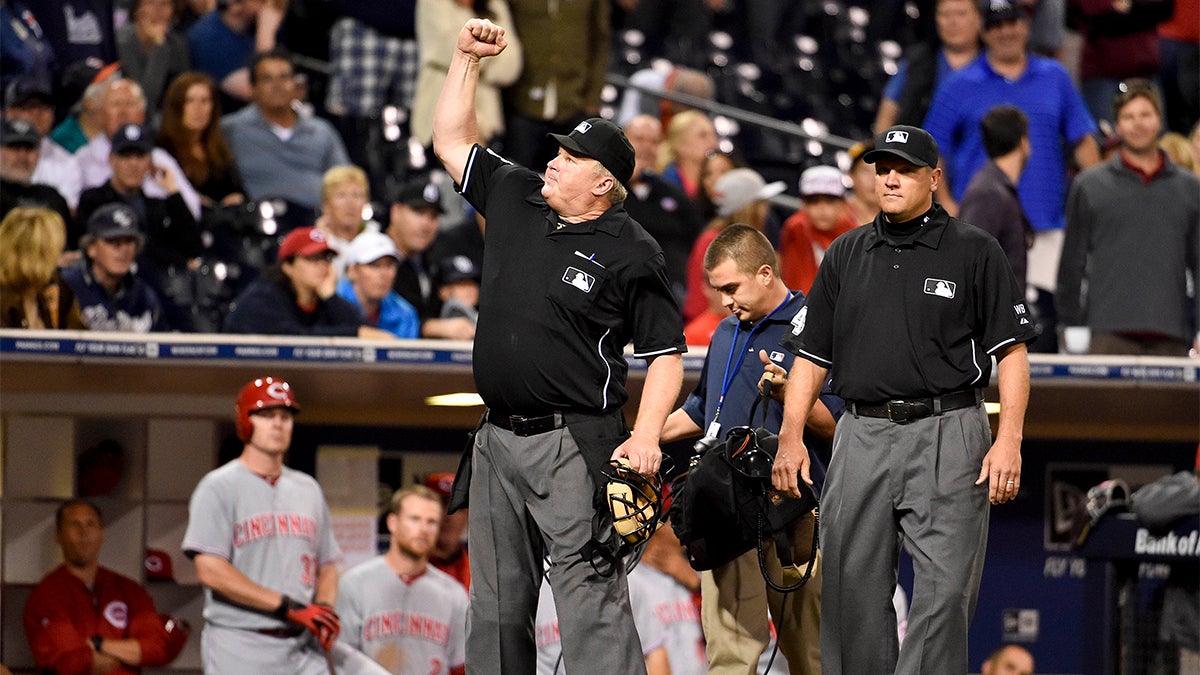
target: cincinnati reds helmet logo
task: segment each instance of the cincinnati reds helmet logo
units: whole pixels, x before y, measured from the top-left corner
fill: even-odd
[[[269,384],[266,390],[267,395],[274,399],[286,401],[289,397],[288,392],[288,386],[286,383],[276,381]]]

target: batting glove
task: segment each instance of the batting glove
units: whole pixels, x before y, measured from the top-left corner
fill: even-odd
[[[302,626],[311,632],[326,651],[330,649],[340,632],[340,618],[331,606],[321,603],[304,604],[285,596],[280,606],[276,611],[276,615],[295,624]]]

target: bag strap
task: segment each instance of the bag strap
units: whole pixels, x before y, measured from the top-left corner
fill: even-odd
[[[765,534],[764,518],[760,510],[758,517],[757,556],[761,575],[771,589],[781,593],[790,593],[797,590],[806,584],[811,578],[816,561],[816,556],[819,545],[819,509],[814,509],[814,528],[810,556],[802,578],[794,584],[784,586],[772,579],[766,565],[764,544]],[[779,544],[777,540],[777,557],[779,557]],[[785,556],[790,559],[790,552]]]
[[[755,414],[761,402],[762,405],[762,416],[758,427],[765,427],[767,422],[772,384],[772,380],[767,380],[762,383],[762,391],[758,394],[753,402],[749,412],[748,426],[755,427],[754,420]]]

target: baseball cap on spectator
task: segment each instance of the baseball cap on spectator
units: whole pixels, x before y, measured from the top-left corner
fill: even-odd
[[[801,174],[799,186],[800,194],[803,197],[822,195],[832,196],[842,198],[845,194],[845,187],[841,171],[835,167],[829,166],[815,166],[807,169]]]
[[[73,105],[80,100],[88,87],[93,84],[116,72],[119,68],[119,61],[106,67],[102,60],[94,56],[68,64],[64,69],[59,79],[59,88],[57,93],[59,100]]]
[[[980,9],[984,19],[984,28],[990,28],[1001,23],[1027,17],[1025,10],[1016,0],[982,0]]]
[[[466,280],[478,281],[481,277],[481,273],[478,267],[470,257],[463,255],[456,255],[440,260],[438,267],[438,285],[442,286]]]
[[[153,141],[149,130],[144,127],[134,124],[125,124],[118,128],[111,141],[111,152],[118,155],[133,153],[149,154],[153,149]]]
[[[724,217],[730,216],[752,203],[773,197],[783,192],[786,187],[784,182],[778,181],[767,184],[761,175],[749,168],[736,168],[727,172],[718,179],[713,188],[713,200],[717,207],[718,215]]]
[[[883,155],[888,154],[897,156],[918,166],[936,167],[939,159],[937,143],[928,132],[920,128],[906,125],[895,125],[875,137],[875,148],[864,154],[863,161],[872,165]]]
[[[398,204],[402,204],[414,209],[429,208],[435,208],[439,214],[445,213],[441,203],[441,191],[439,187],[425,178],[412,180],[400,186],[395,192],[392,202]]]
[[[297,256],[307,257],[316,255],[332,250],[323,232],[310,226],[295,229],[285,236],[279,247],[278,256],[280,261],[286,261]]]
[[[613,123],[602,118],[589,118],[576,126],[568,135],[547,134],[561,146],[574,153],[595,159],[610,172],[621,184],[626,184],[632,176],[635,162],[635,155],[633,147],[619,127]]]
[[[347,264],[352,265],[373,263],[381,258],[389,256],[400,262],[401,256],[394,242],[390,237],[375,230],[366,230],[355,237],[344,251]]]
[[[124,203],[117,202],[104,205],[95,211],[88,219],[86,236],[97,239],[110,239],[126,237],[131,237],[143,242],[145,236],[142,231],[140,219],[132,207]]]
[[[42,137],[31,123],[23,119],[4,119],[0,127],[0,145],[7,147],[23,146],[28,147],[38,147]]]
[[[14,79],[6,89],[4,102],[7,107],[19,107],[36,100],[46,105],[53,105],[54,100],[50,86],[36,76],[26,75]]]

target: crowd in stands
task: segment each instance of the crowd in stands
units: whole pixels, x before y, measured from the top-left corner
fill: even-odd
[[[860,161],[874,134],[898,123],[926,127],[938,141],[944,174],[938,202],[998,237],[1027,287],[1040,335],[1035,351],[1087,351],[1087,343],[1063,338],[1097,333],[1094,350],[1187,354],[1197,335],[1197,193],[1200,170],[1200,4],[1193,0],[928,0],[905,4],[871,0],[832,0],[823,3],[613,0],[402,0],[383,9],[369,0],[5,0],[0,3],[0,212],[5,240],[36,248],[40,265],[0,250],[5,267],[3,325],[131,331],[232,332],[472,339],[486,223],[459,198],[430,150],[433,111],[458,29],[472,15],[506,26],[509,49],[484,64],[477,101],[481,135],[496,152],[528,166],[542,166],[555,147],[546,137],[597,113],[620,122],[637,152],[626,207],[660,243],[692,343],[705,346],[714,324],[728,313],[703,279],[704,248],[726,225],[744,222],[764,232],[778,250],[785,281],[806,292],[832,239],[876,217],[873,166]],[[808,137],[755,126],[722,106],[798,124]],[[1097,185],[1124,206],[1118,226],[1098,205]],[[708,111],[654,96],[646,87],[715,103]],[[622,91],[606,82],[616,74],[635,85]],[[60,237],[53,269],[43,263]],[[1166,225],[1145,228],[1139,213]]]

